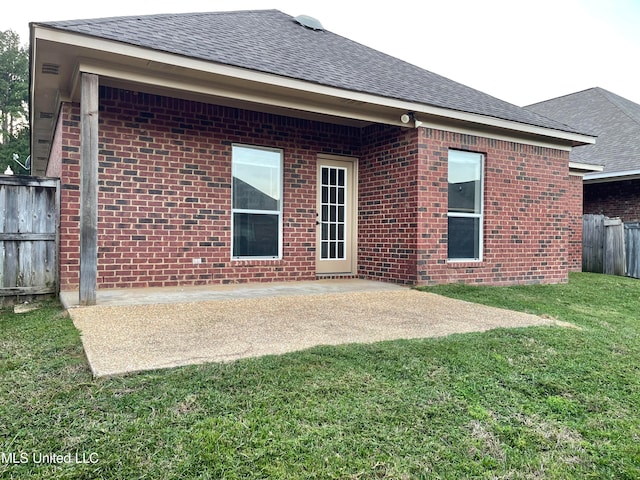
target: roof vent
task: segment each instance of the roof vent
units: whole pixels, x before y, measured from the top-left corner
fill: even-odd
[[[316,19],[310,16],[304,15],[299,15],[293,19],[299,24],[309,29],[323,32],[324,28],[320,22]]]
[[[50,63],[43,63],[42,66],[42,70],[41,70],[43,74],[49,74],[58,75],[59,73],[59,65]]]

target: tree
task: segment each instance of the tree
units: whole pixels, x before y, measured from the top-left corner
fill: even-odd
[[[0,32],[0,175],[9,164],[14,172],[22,174],[29,173],[13,160],[13,155],[17,154],[20,162],[24,164],[29,154],[28,95],[28,53],[27,48],[20,45],[19,35],[11,30]]]

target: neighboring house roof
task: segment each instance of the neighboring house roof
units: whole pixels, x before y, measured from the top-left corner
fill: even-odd
[[[585,164],[604,165],[603,173],[591,173],[586,175],[584,180],[626,178],[640,174],[640,105],[599,87],[595,87],[579,92],[541,102],[525,107],[529,110],[575,127],[598,136],[596,144],[575,147],[570,154],[571,161]]]
[[[73,32],[194,58],[302,80],[328,86],[482,115],[573,133],[583,133],[577,129],[526,110],[328,31],[305,28],[295,22],[292,17],[276,10],[150,15],[36,23],[41,26]]]

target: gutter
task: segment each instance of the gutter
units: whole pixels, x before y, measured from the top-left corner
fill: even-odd
[[[629,180],[640,179],[640,169],[631,170],[612,172],[596,173],[594,172],[585,174],[584,179],[584,183],[600,183],[613,182],[625,180]]]

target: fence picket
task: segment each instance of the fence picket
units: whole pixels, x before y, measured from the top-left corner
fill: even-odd
[[[624,237],[624,225],[620,219],[609,219],[605,218],[604,223],[605,240],[604,247],[604,273],[612,275],[624,276],[626,271]]]
[[[628,277],[640,278],[640,223],[631,223],[629,224],[625,224],[625,240],[626,250],[627,272]]]
[[[604,215],[583,215],[583,265],[582,270],[586,272],[604,273]]]

